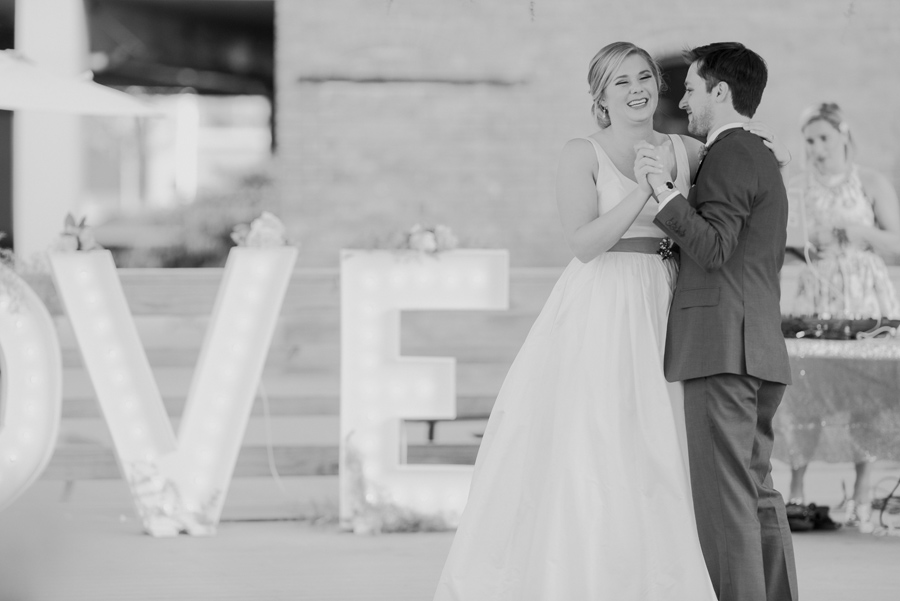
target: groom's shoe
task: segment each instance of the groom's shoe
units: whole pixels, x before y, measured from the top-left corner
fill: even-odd
[[[829,506],[819,506],[811,502],[808,507],[812,516],[814,529],[819,530],[836,530],[840,528],[841,524],[834,522],[829,515]]]

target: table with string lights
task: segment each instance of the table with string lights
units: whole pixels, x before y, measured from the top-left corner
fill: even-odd
[[[793,384],[787,388],[781,407],[775,417],[776,445],[772,456],[797,468],[814,460],[835,463],[879,459],[900,460],[900,337],[857,340],[812,339],[794,338],[785,339],[791,363]]]

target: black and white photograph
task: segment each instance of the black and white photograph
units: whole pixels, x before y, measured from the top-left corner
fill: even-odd
[[[0,601],[894,601],[900,597],[900,95],[900,3],[893,0],[163,0],[0,0]]]

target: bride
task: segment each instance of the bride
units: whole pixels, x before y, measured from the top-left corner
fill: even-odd
[[[666,382],[662,369],[668,311],[677,272],[676,259],[666,250],[662,232],[652,222],[657,209],[646,176],[662,164],[685,196],[698,166],[701,144],[695,139],[655,132],[652,123],[661,83],[660,69],[644,49],[619,41],[602,48],[591,61],[588,78],[599,132],[567,142],[558,166],[557,203],[565,236],[575,256],[556,284],[512,366],[496,400],[478,454],[469,498],[435,594],[435,601],[553,601],[557,600],[716,601],[698,541],[688,478],[681,385]],[[665,149],[660,157],[634,151],[640,140]],[[767,131],[752,129],[771,146]]]

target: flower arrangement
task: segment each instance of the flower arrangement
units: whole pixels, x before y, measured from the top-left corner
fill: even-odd
[[[426,514],[396,503],[388,492],[365,477],[363,468],[364,460],[363,455],[353,442],[353,432],[345,437],[346,468],[351,478],[351,489],[352,517],[349,525],[355,534],[378,534],[390,532],[432,532],[452,530],[459,518],[436,510],[433,514]]]
[[[14,311],[16,309],[18,297],[19,280],[15,273],[15,264],[16,258],[12,251],[8,249],[0,249],[0,306]],[[4,238],[6,234],[0,231],[0,239]]]
[[[96,242],[93,232],[86,224],[86,218],[83,217],[80,221],[76,221],[73,215],[70,212],[65,218],[63,231],[51,249],[57,251],[81,251],[98,250],[104,248]]]
[[[424,227],[420,224],[416,224],[405,233],[405,237],[402,248],[428,253],[434,253],[451,250],[457,247],[459,242],[457,238],[449,227],[444,225],[437,225],[433,227]]]
[[[59,313],[61,309],[49,271],[45,254],[37,254],[29,260],[24,259],[9,249],[0,249],[0,304],[14,312],[18,310],[18,304],[24,292],[23,284],[27,284],[41,299],[51,313]],[[0,239],[6,238],[6,234],[0,231]]]
[[[439,224],[434,226],[424,226],[420,224],[416,224],[409,229],[395,234],[387,239],[378,240],[374,243],[373,248],[403,251],[410,251],[435,255],[441,252],[455,249],[459,244],[459,239],[448,226]]]
[[[136,503],[145,531],[154,536],[167,535],[174,535],[182,532],[193,533],[212,530],[215,526],[215,520],[210,517],[221,491],[214,492],[207,501],[194,509],[189,509],[185,506],[176,483],[171,479],[164,477],[155,463],[147,461],[137,461],[126,464],[126,474],[135,497]]]
[[[450,227],[442,224],[427,226],[417,223],[408,229],[391,234],[377,237],[373,240],[367,240],[358,242],[360,248],[367,248],[375,250],[387,250],[408,253],[413,256],[419,256],[423,255],[438,256],[441,252],[453,250],[460,246],[460,240]]]
[[[249,224],[238,224],[230,235],[237,246],[260,248],[269,248],[287,245],[286,228],[282,221],[270,212],[265,211]]]

